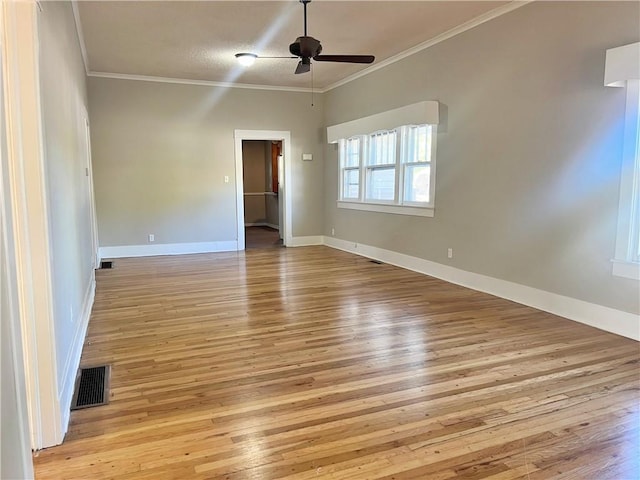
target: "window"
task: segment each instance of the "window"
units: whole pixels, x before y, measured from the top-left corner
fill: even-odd
[[[340,158],[344,160],[341,163],[341,198],[350,199],[360,199],[360,174],[361,140],[357,137],[346,140],[339,141],[340,154]]]
[[[392,130],[386,130],[339,140],[340,180],[340,195],[338,207],[422,216],[433,216],[433,193],[435,169],[433,163],[435,125],[405,125]]]
[[[396,197],[396,166],[397,160],[396,143],[396,130],[379,132],[369,135],[369,145],[367,159],[365,189],[366,187],[366,199],[369,201],[386,202],[393,203]]]
[[[431,203],[431,125],[423,125],[421,126],[411,126],[406,129],[408,138],[406,144],[407,151],[403,158],[404,181],[403,202],[405,205],[409,204],[418,205]]]
[[[627,148],[633,149],[633,171],[631,207],[632,213],[631,212],[630,253],[630,260],[636,263],[640,263],[640,80],[634,80],[628,84],[627,109],[634,109],[633,120],[633,125],[629,127],[631,137],[629,141],[634,143]],[[633,101],[633,107],[630,105]]]
[[[605,65],[605,86],[626,88],[626,100],[624,118],[623,151],[616,242],[612,274],[619,276],[640,280],[640,77],[640,42],[607,50]]]
[[[636,80],[627,81],[625,121],[622,172],[620,187],[620,194],[615,257],[613,261],[613,274],[619,276],[640,279],[640,112],[640,81]]]

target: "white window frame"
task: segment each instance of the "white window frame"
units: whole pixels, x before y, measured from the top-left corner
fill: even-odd
[[[364,180],[364,197],[363,202],[385,205],[393,205],[398,204],[398,187],[399,167],[398,169],[399,159],[400,137],[398,129],[392,129],[383,131],[373,132],[366,137],[365,144],[365,165],[363,166]],[[394,169],[394,192],[393,199],[388,200],[369,197],[370,193],[373,189],[371,185],[371,180],[373,173],[377,170],[390,170]],[[390,162],[377,164],[373,162],[373,158],[378,152],[373,148],[374,138],[383,135],[394,135],[395,147],[393,153],[393,157]]]
[[[338,208],[427,217],[433,217],[435,206],[435,173],[436,143],[437,125],[428,124],[420,125],[407,125],[393,129],[378,131],[365,135],[359,135],[339,140],[339,198],[337,202]],[[430,165],[429,188],[429,200],[425,202],[414,202],[405,200],[405,171],[407,166]],[[360,173],[359,198],[345,198],[344,193],[345,176],[347,171],[355,169],[352,167],[346,167],[346,143],[357,137],[360,141],[360,160],[359,167]],[[377,169],[388,169],[395,168],[395,177],[394,196],[393,200],[383,200],[368,198],[368,192],[370,188],[370,177],[372,172]],[[371,138],[384,132],[395,132],[396,142],[396,149],[394,162],[377,165],[371,163]],[[408,160],[408,145],[409,129],[424,125],[429,128],[429,150],[428,161],[418,162]]]
[[[400,184],[401,189],[399,193],[402,195],[402,204],[407,206],[433,208],[435,171],[435,162],[433,161],[435,157],[435,125],[423,124],[425,125],[415,125],[405,126],[401,128],[402,132],[402,148],[409,148],[409,135],[411,129],[425,127],[428,129],[428,146],[427,159],[424,161],[409,161],[409,152],[404,151],[401,153]],[[429,186],[429,197],[427,202],[418,202],[410,201],[405,199],[406,187],[405,183],[406,179],[406,168],[415,166],[429,166],[430,171]]]
[[[339,198],[345,198],[344,185],[345,187],[346,173],[350,171],[357,171],[359,175],[358,197],[346,197],[349,201],[358,201],[362,198],[363,186],[363,181],[361,172],[361,168],[363,161],[363,150],[364,136],[356,136],[348,139],[340,139],[338,143],[339,145],[340,172],[339,177],[340,177]],[[358,139],[359,143],[358,166],[348,166],[346,163],[349,142],[350,142]]]
[[[626,88],[626,95],[620,189],[615,251],[612,261],[612,275],[640,280],[640,42],[635,43],[608,49],[605,58],[604,85],[610,87],[619,87]]]
[[[622,166],[615,257],[612,261],[613,265],[612,271],[613,275],[640,280],[640,80],[628,80],[626,86],[626,102]]]

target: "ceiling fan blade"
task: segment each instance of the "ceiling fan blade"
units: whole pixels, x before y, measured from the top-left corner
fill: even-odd
[[[309,72],[311,67],[309,62],[305,63],[302,59],[298,64],[298,65],[295,71],[295,74],[300,74]]]
[[[362,64],[369,64],[374,62],[376,56],[370,55],[318,55],[312,58],[316,61],[325,62],[357,63]]]

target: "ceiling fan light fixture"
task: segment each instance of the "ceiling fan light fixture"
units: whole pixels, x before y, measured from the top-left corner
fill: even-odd
[[[258,56],[256,54],[250,53],[236,53],[235,56],[239,63],[244,66],[247,67],[252,66]]]

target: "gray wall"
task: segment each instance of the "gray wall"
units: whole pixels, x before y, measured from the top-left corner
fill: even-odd
[[[85,121],[87,114],[86,77],[76,32],[71,4],[67,2],[42,2],[39,16],[41,96],[44,140],[44,162],[47,175],[47,181],[52,269],[52,277],[58,382],[60,391],[73,385],[77,366],[73,364],[71,357],[77,346],[73,343],[84,340],[78,336],[82,328],[82,316],[85,299],[93,281],[94,269],[94,256],[91,232],[91,210],[90,179],[86,174],[88,155]]]
[[[301,152],[312,152],[320,158],[323,150],[322,109],[321,101],[311,108],[309,94],[300,93],[161,83],[89,77],[89,89],[95,193],[101,246],[146,245],[148,234],[154,233],[156,243],[179,243],[236,240],[234,129],[291,131],[292,153],[290,157],[292,176],[292,232],[294,236],[322,234],[323,208],[322,162],[301,162]],[[224,184],[224,176],[230,176],[230,183]]]
[[[603,87],[605,49],[638,41],[639,2],[534,2],[362,78],[328,92],[324,97],[325,125],[331,125],[423,100],[439,100],[444,110],[438,135],[435,218],[424,218],[337,209],[337,152],[334,145],[325,146],[325,235],[330,235],[333,226],[338,238],[382,248],[633,313],[639,313],[637,281],[612,276],[610,259],[614,256],[625,96],[624,90]],[[454,259],[446,259],[448,247],[454,248]]]

